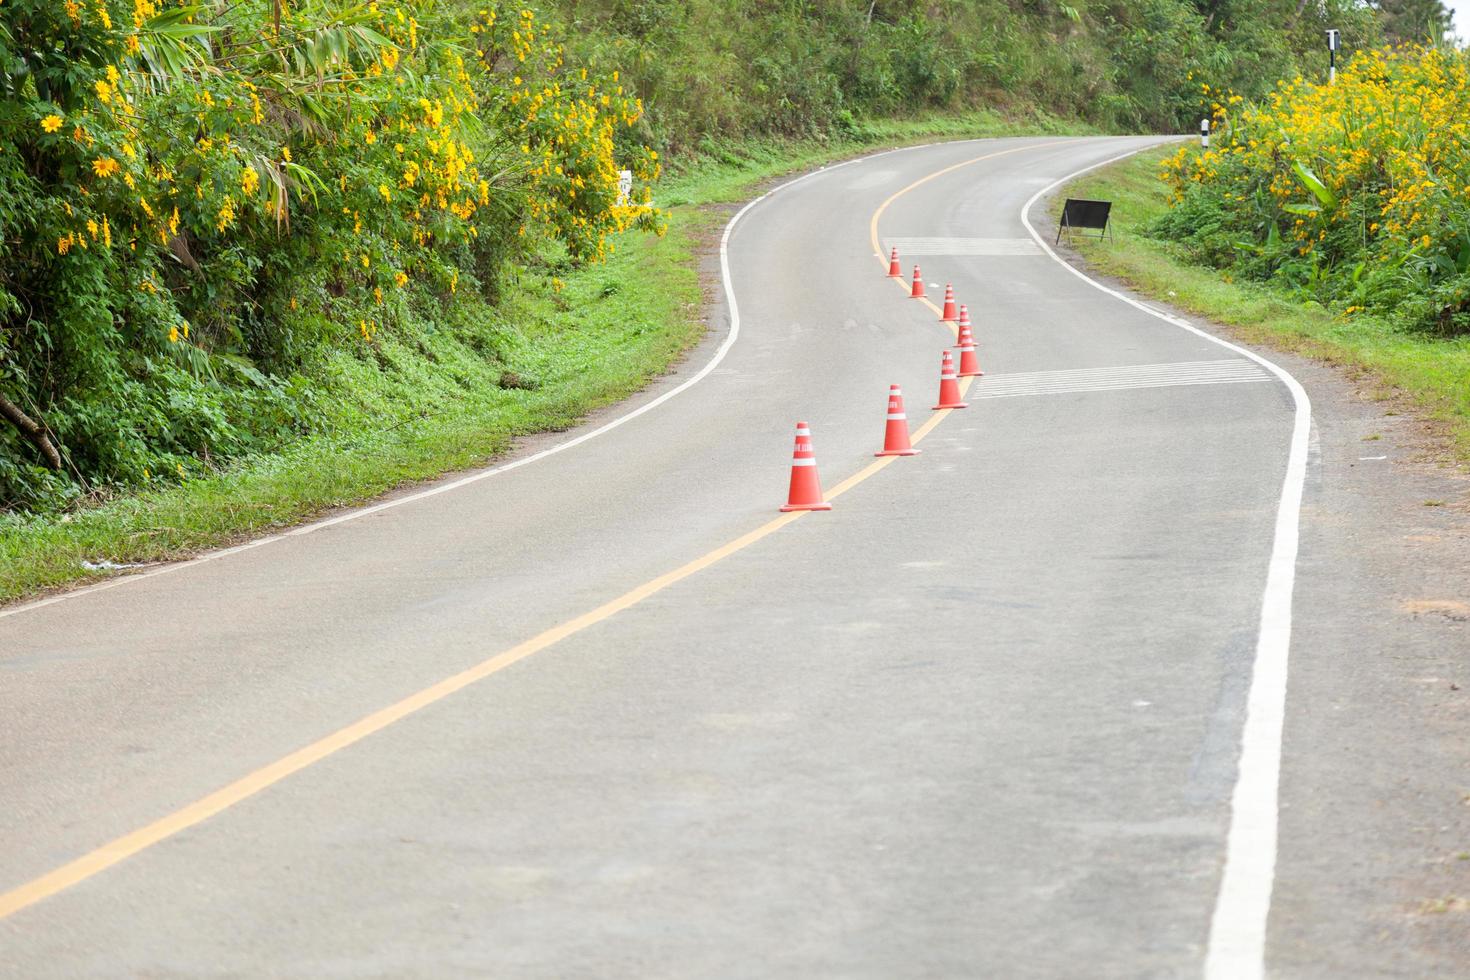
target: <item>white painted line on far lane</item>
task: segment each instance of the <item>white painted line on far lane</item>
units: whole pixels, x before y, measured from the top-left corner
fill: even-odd
[[[1301,384],[1285,370],[1261,356],[1142,303],[1090,277],[1062,259],[1029,222],[1029,212],[1038,200],[1059,186],[1087,172],[1132,156],[1146,146],[1075,171],[1043,187],[1023,205],[1020,219],[1042,250],[1075,276],[1112,297],[1257,362],[1281,380],[1293,397],[1295,415],[1286,471],[1276,518],[1274,538],[1262,603],[1261,618],[1242,737],[1238,773],[1231,804],[1231,818],[1224,869],[1211,924],[1204,966],[1205,980],[1257,980],[1264,976],[1266,931],[1273,887],[1278,841],[1280,763],[1301,505],[1306,475],[1311,425],[1311,403]]]
[[[944,237],[885,237],[885,244],[899,250],[900,255],[909,257],[932,256],[954,257],[965,256],[1036,256],[1042,254],[1031,238],[966,238]]]

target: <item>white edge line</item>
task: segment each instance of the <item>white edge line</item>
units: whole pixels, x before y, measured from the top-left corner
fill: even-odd
[[[1266,929],[1273,888],[1277,849],[1279,776],[1300,515],[1307,466],[1311,415],[1310,400],[1300,383],[1283,368],[1255,353],[1195,327],[1181,319],[1152,308],[1093,279],[1061,258],[1031,224],[1028,213],[1040,198],[1084,173],[1117,162],[1151,147],[1142,147],[1075,171],[1040,190],[1022,207],[1021,221],[1043,250],[1071,273],[1110,296],[1259,363],[1279,379],[1292,394],[1295,414],[1288,460],[1277,513],[1241,743],[1238,773],[1231,801],[1231,814],[1223,873],[1210,928],[1204,964],[1205,980],[1254,980],[1264,977]]]
[[[971,389],[965,396],[970,399],[990,399],[1024,397],[1039,397],[1053,395],[1078,394],[1135,390],[1152,390],[1168,387],[1193,386],[1210,386],[1231,384],[1268,383],[1274,380],[1268,377],[1259,377],[1171,381],[1130,384],[1114,384],[1084,387],[1071,387],[1048,389],[997,391],[985,391],[983,385]]]
[[[445,493],[530,464],[579,445],[604,434],[656,408],[704,379],[718,366],[738,338],[740,320],[729,267],[728,246],[734,227],[749,211],[773,195],[807,179],[847,166],[890,154],[918,150],[940,145],[959,145],[989,140],[1024,139],[1028,137],[982,137],[973,139],[900,146],[818,168],[779,185],[748,202],[728,222],[721,237],[720,254],[724,290],[730,314],[730,331],[711,359],[698,372],[674,388],[631,411],[592,430],[528,456],[467,475],[459,479],[387,501],[353,509],[339,515],[295,527],[229,547],[206,552],[194,558],[158,565],[141,572],[116,576],[97,583],[0,609],[0,620],[117,587],[146,580],[268,545],[291,537],[300,536]]]

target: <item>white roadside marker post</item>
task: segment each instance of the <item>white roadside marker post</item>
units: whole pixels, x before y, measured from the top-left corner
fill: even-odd
[[[1329,55],[1329,84],[1335,83],[1335,56],[1339,47],[1340,39],[1340,31],[1336,29],[1328,29],[1326,32],[1328,41]]]
[[[1210,134],[1210,118],[1202,118],[1200,126],[1201,147],[1207,150],[1209,148]]]

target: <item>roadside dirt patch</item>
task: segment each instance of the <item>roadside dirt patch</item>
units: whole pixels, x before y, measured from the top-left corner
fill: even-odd
[[[1441,599],[1414,599],[1401,601],[1399,608],[1401,612],[1413,616],[1438,615],[1457,621],[1470,621],[1470,604],[1459,600]]]

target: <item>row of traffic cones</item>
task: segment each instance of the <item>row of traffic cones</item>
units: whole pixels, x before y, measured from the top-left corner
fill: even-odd
[[[943,304],[940,316],[941,322],[956,323],[959,318],[952,284],[946,284]],[[917,299],[926,297],[925,287],[920,266],[914,266],[910,297]],[[902,272],[897,248],[893,247],[889,263],[889,277],[902,279]]]
[[[982,376],[967,306],[956,303],[952,284],[946,284],[944,301],[940,316],[942,322],[957,323],[960,360],[957,370],[951,351],[947,349],[942,354],[939,399],[933,410],[963,409],[969,406],[962,399],[957,378]],[[824,500],[816,464],[810,428],[807,422],[798,422],[787,503],[779,509],[784,512],[832,510],[832,504]],[[883,449],[874,456],[912,456],[920,453],[912,446],[900,385],[892,384],[889,390]],[[924,298],[925,290],[920,267],[915,264],[910,298]],[[888,275],[897,279],[904,278],[896,246],[891,252]]]
[[[824,499],[816,464],[809,423],[798,421],[787,504],[780,508],[784,512],[811,510],[830,510],[832,505]],[[957,376],[953,355],[947,348],[942,354],[940,390],[935,410],[968,408],[959,391],[958,376],[979,376],[972,336],[966,323],[961,330],[961,368]],[[875,456],[914,456],[921,451],[912,447],[901,387],[894,383],[889,390],[885,427],[884,447]],[[968,360],[972,369],[967,374],[965,366]]]

